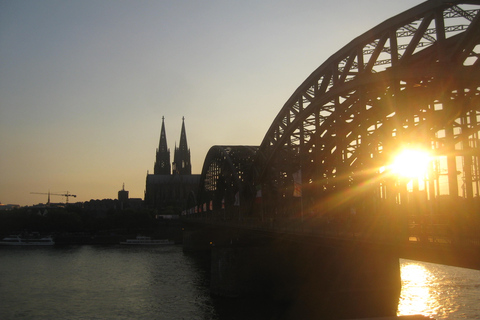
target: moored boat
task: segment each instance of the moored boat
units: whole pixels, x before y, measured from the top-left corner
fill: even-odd
[[[55,244],[54,239],[50,236],[43,237],[34,235],[10,235],[0,240],[0,245],[15,246],[50,246]]]
[[[151,239],[150,237],[144,236],[138,236],[134,239],[128,239],[125,241],[120,242],[120,244],[131,245],[172,245],[176,243],[172,240],[166,239]]]

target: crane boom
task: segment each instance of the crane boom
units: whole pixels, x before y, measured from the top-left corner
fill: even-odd
[[[65,192],[67,193],[51,193],[50,191],[47,193],[31,192],[31,194],[37,194],[48,195],[48,199],[47,204],[48,206],[50,203],[50,195],[64,196],[66,199],[66,204],[68,204],[68,201],[69,197],[77,197],[76,195],[68,193],[70,192],[68,191]]]

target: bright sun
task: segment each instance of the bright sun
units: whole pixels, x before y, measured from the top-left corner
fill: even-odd
[[[391,167],[393,173],[408,178],[420,178],[425,177],[428,171],[429,161],[430,163],[430,157],[427,152],[419,150],[409,149],[404,149],[401,153],[397,155]]]

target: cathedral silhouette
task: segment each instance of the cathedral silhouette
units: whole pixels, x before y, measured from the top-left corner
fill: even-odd
[[[159,146],[156,151],[156,156],[153,174],[147,174],[146,179],[145,198],[144,202],[147,208],[155,209],[159,215],[180,215],[182,211],[195,206],[196,202],[196,197],[200,179],[200,174],[191,174],[191,168],[190,149],[188,148],[185,127],[185,118],[182,116],[182,123],[180,139],[178,149],[175,144],[174,160],[170,166],[170,150],[167,145],[167,141],[165,129],[164,117],[162,117],[162,124],[161,128]]]

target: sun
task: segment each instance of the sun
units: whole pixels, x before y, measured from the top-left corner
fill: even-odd
[[[392,172],[400,177],[409,178],[411,179],[416,178],[422,178],[427,175],[430,162],[431,159],[428,153],[425,151],[413,149],[405,149],[398,154],[395,158],[391,166]]]

